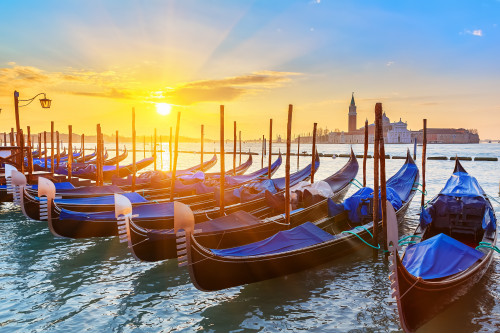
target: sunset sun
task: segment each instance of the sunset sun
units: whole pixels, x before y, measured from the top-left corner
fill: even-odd
[[[167,103],[156,103],[156,109],[157,113],[164,116],[170,114],[172,107],[172,105]]]

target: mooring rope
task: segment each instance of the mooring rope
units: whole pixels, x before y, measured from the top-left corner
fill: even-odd
[[[485,242],[479,242],[479,246],[475,247],[476,251],[479,248],[488,248],[493,250],[499,253],[500,253],[500,249],[496,246],[492,245],[491,243]]]

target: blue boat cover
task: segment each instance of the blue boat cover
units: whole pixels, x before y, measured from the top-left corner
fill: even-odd
[[[195,225],[196,229],[202,231],[202,233],[208,233],[222,231],[229,231],[234,229],[245,228],[251,226],[260,224],[260,220],[256,217],[245,211],[237,211],[226,216],[211,220],[199,223]],[[171,238],[175,238],[175,234],[173,228],[172,229],[152,230],[147,231],[148,238],[152,240],[159,240]],[[136,210],[134,207],[134,214],[136,214]],[[171,215],[173,216],[173,207]]]
[[[446,184],[440,193],[445,195],[458,197],[471,196],[469,197],[483,196],[484,192],[475,177],[463,172],[456,172],[449,178]]]
[[[330,240],[336,238],[310,222],[307,222],[292,229],[278,232],[278,233],[268,238],[261,241],[237,247],[225,249],[210,249],[214,254],[220,256],[254,256],[274,254],[300,249]]]
[[[482,229],[492,231],[496,229],[496,219],[494,211],[491,205],[484,197],[484,192],[476,178],[464,172],[456,172],[450,177],[438,196],[432,200],[426,209],[421,212],[420,223],[423,227],[429,224],[434,220],[438,224],[448,224],[448,221],[444,221],[441,217],[445,217],[449,214],[461,214],[465,209],[469,212],[474,212],[483,214],[482,221]]]
[[[358,214],[358,208],[363,200],[373,199],[373,189],[369,187],[365,187],[360,189],[354,194],[350,197],[345,200],[343,204],[344,205],[344,209],[348,211],[348,216],[350,221],[356,223],[360,223],[361,219]],[[397,192],[392,188],[387,185],[386,192],[387,199],[392,205],[396,211],[401,208],[403,203]],[[364,204],[360,210],[361,215],[367,215],[368,213],[367,208]],[[381,218],[381,207],[379,203],[379,213]],[[331,210],[340,211],[332,206]],[[379,190],[379,200],[381,195]]]
[[[339,203],[339,204],[336,203],[330,198],[327,199],[328,211],[328,215],[329,217],[333,217],[345,211],[343,203]]]
[[[55,199],[54,202],[58,204],[71,205],[110,205],[114,204],[114,195],[109,195],[107,196],[89,197],[79,198],[59,199]],[[131,192],[132,193],[127,193],[121,194],[129,199],[131,203],[144,203],[149,201],[137,193]]]
[[[442,233],[433,237],[413,245],[408,246],[402,262],[408,272],[414,276],[426,279],[432,279],[445,277],[459,273],[467,269],[483,256],[483,253],[468,246]]]
[[[204,172],[200,171],[195,172],[197,173],[187,175],[183,175],[176,178],[181,181],[183,182],[181,183],[188,184],[192,184],[197,182],[201,182],[205,180],[205,176]]]
[[[398,172],[389,179],[386,184],[387,188],[392,188],[398,195],[401,200],[406,201],[412,190],[416,175],[418,174],[418,167],[413,163],[405,163]]]
[[[79,187],[72,189],[62,189],[57,191],[57,194],[64,195],[95,195],[104,194],[125,193],[122,189],[117,186],[113,185],[109,185],[105,186],[87,186]]]
[[[56,182],[58,183],[54,183],[56,190],[67,189],[75,189],[75,187],[69,182]],[[38,185],[33,185],[32,184],[31,189],[36,190],[38,189]]]
[[[158,203],[134,206],[133,211],[133,215],[137,214],[140,216],[135,220],[156,218],[173,217],[174,213],[174,206],[173,202],[168,202],[157,204]],[[63,220],[67,219],[79,221],[116,221],[115,215],[115,211],[97,212],[93,213],[85,212],[77,212],[64,209],[61,209],[59,220]]]

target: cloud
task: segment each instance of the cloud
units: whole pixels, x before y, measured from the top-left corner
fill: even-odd
[[[395,62],[393,61],[388,61],[386,64],[387,68],[388,67],[392,66]]]
[[[291,76],[301,75],[300,73],[271,71],[261,71],[250,74],[220,79],[206,80],[195,81],[181,84],[174,88],[169,88],[161,92],[155,92],[150,96],[154,99],[159,99],[173,104],[182,105],[190,105],[203,102],[224,101],[232,101],[243,95],[260,91],[265,89],[269,89],[279,87],[285,83],[291,81]]]
[[[286,83],[291,81],[293,76],[297,76],[301,73],[273,71],[260,71],[247,74],[219,79],[200,80],[182,83],[176,86],[153,90],[147,90],[143,88],[148,84],[136,81],[126,70],[120,72],[111,70],[99,72],[71,68],[67,68],[60,72],[50,72],[31,66],[22,66],[12,62],[8,62],[9,67],[0,68],[0,89],[20,89],[42,85],[47,89],[73,95],[117,99],[131,99],[155,102],[166,102],[178,105],[190,105],[203,102],[226,101],[232,101],[244,95],[280,87]]]
[[[0,83],[8,83],[23,82],[27,84],[47,81],[49,80],[49,76],[43,73],[43,71],[34,67],[28,66],[17,66],[11,62],[11,68],[0,68]]]
[[[70,94],[82,96],[99,97],[105,98],[124,99],[132,99],[136,97],[131,91],[122,90],[118,90],[118,89],[113,88],[103,92],[70,92]]]
[[[471,30],[465,29],[463,33],[465,34],[481,37],[483,36],[483,31],[481,29]]]

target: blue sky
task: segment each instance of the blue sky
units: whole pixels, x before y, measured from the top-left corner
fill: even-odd
[[[455,127],[478,128],[481,138],[498,138],[497,130],[500,126],[500,98],[497,92],[500,82],[500,27],[500,1],[304,1],[45,1],[1,2],[0,8],[0,67],[0,103],[2,123],[10,129],[13,89],[18,89],[28,98],[43,89],[55,99],[51,116],[62,126],[69,124],[67,110],[82,110],[76,114],[82,127],[95,128],[96,118],[104,114],[104,120],[126,118],[134,105],[143,115],[137,131],[147,132],[161,120],[154,110],[154,102],[169,103],[182,112],[187,132],[198,130],[200,122],[206,123],[208,134],[216,135],[218,104],[225,104],[229,119],[237,120],[248,137],[259,137],[262,131],[259,122],[270,117],[283,121],[277,122],[277,132],[284,133],[287,104],[295,104],[294,133],[309,132],[314,121],[331,129],[347,130],[347,107],[354,90],[358,107],[358,127],[366,117],[371,121],[375,102],[382,101],[390,119],[405,119],[411,129],[420,129],[422,117],[428,118],[430,127]],[[37,131],[46,129],[47,117],[33,110],[30,122]],[[124,122],[103,122],[104,131],[113,132],[117,126],[126,126]],[[166,123],[173,122],[175,115],[166,118]]]

